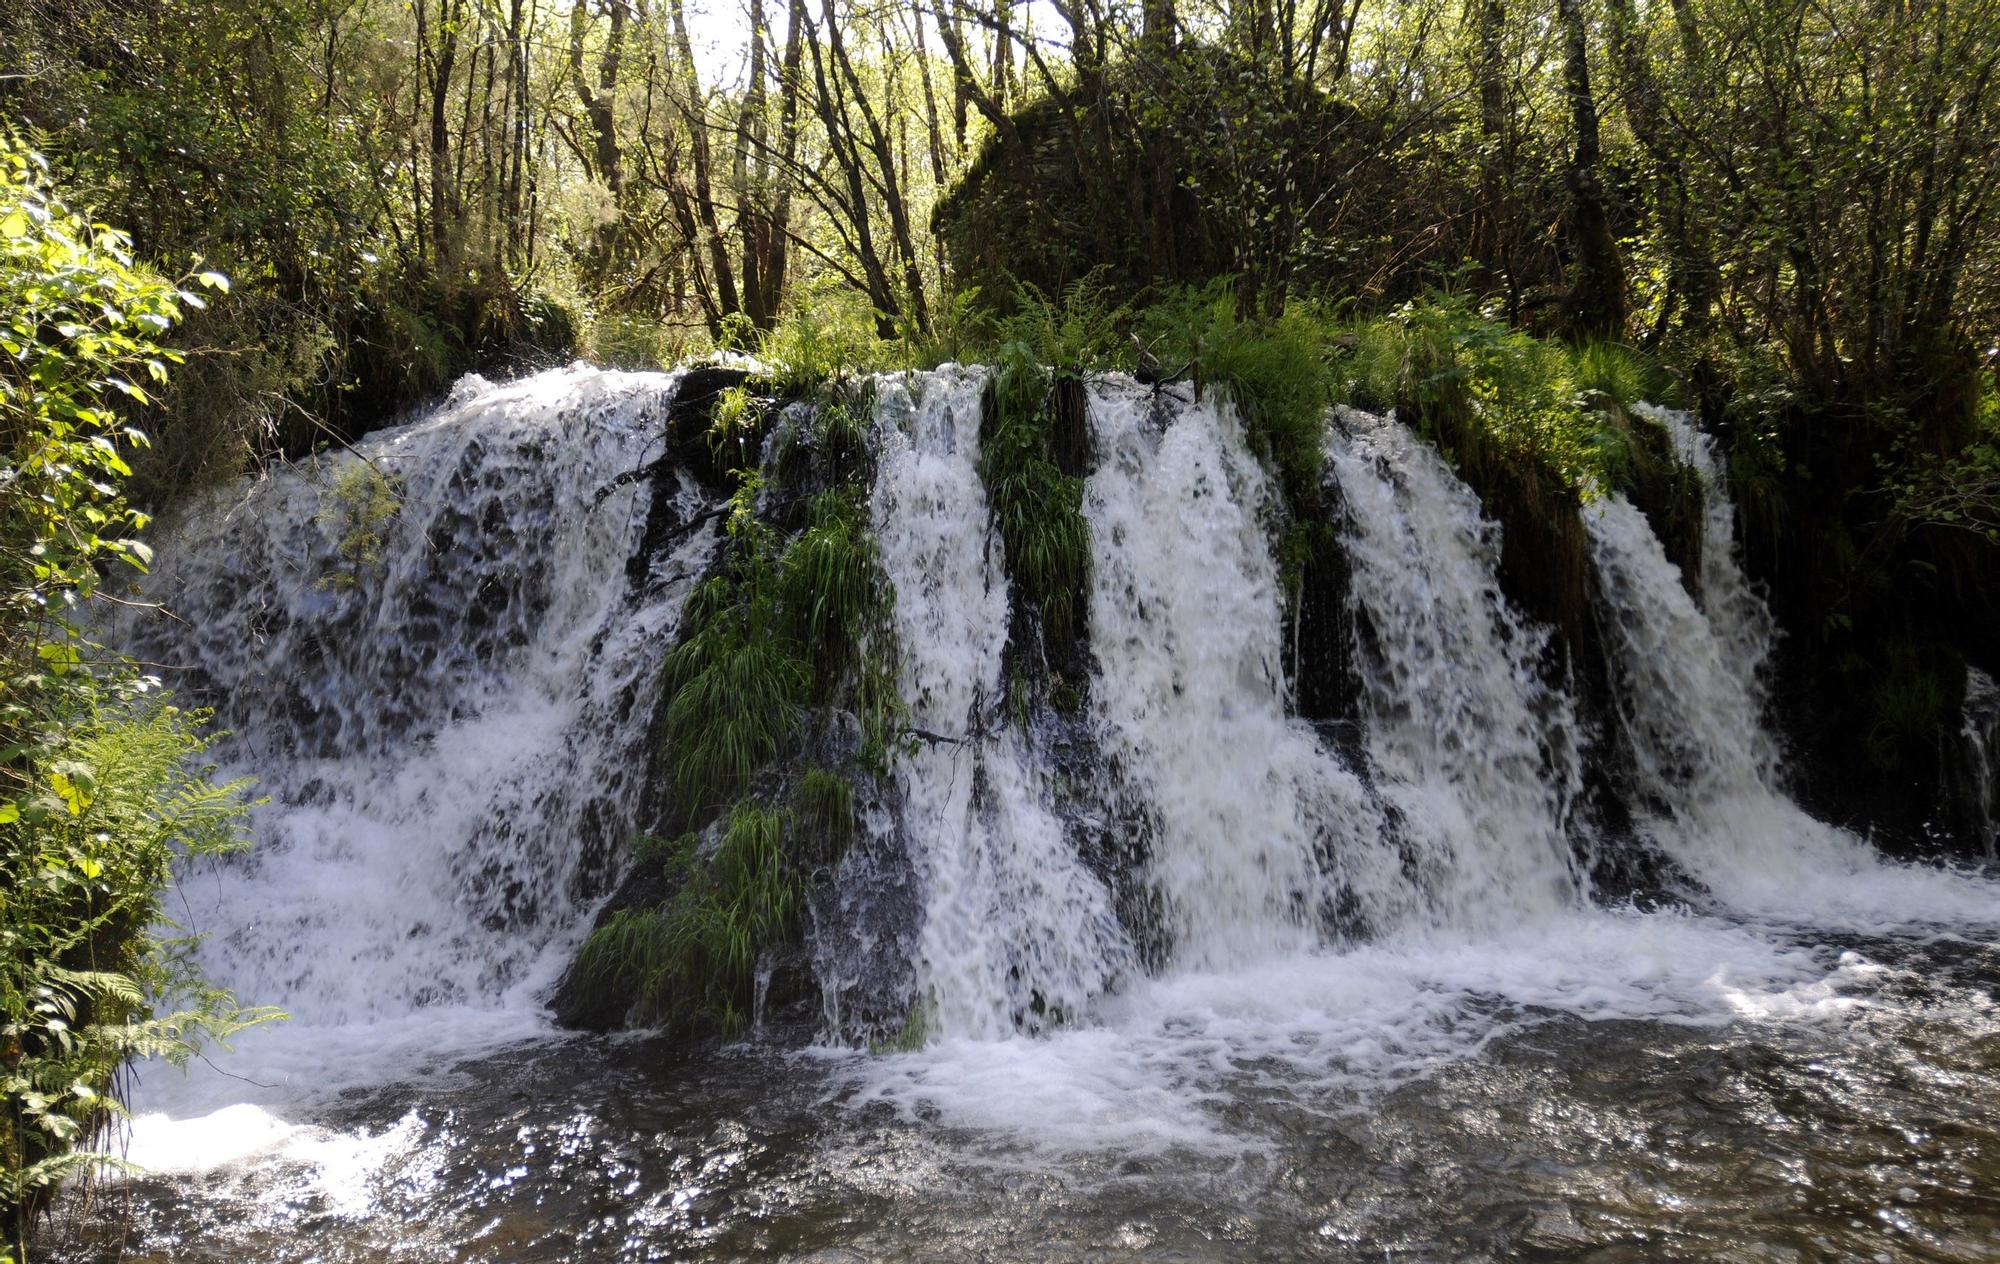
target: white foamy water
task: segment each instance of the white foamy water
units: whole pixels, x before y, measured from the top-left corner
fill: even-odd
[[[1091,386],[1089,404],[1099,458],[1084,499],[1095,555],[1089,637],[1100,668],[1091,696],[1106,747],[1147,826],[1148,877],[1161,895],[1176,968],[1218,968],[1309,951],[1342,892],[1351,893],[1373,923],[1394,923],[1411,897],[1385,841],[1383,819],[1358,779],[1323,748],[1309,726],[1287,714],[1281,655],[1282,602],[1264,525],[1274,493],[1230,406],[1164,397],[1124,380]]]
[[[599,493],[652,457],[675,378],[572,367],[498,387],[470,378],[425,420],[368,437],[356,450],[273,471],[200,507],[161,551],[146,591],[171,613],[131,630],[140,657],[189,670],[182,700],[213,699],[230,737],[216,749],[225,774],[251,774],[270,801],[252,813],[253,850],[186,873],[167,901],[179,921],[204,935],[202,967],[246,1003],[281,1005],[290,1020],[251,1032],[187,1076],[152,1067],[141,1082],[137,1148],[198,1153],[237,1129],[202,1124],[216,1110],[290,1112],[350,1085],[427,1072],[449,1059],[545,1029],[541,998],[564,968],[632,825],[657,675],[687,591],[713,546],[713,532],[696,531],[636,590],[625,571],[643,531],[650,493],[642,482]],[[393,516],[378,522],[337,490],[365,461],[394,488]],[[355,548],[356,529],[380,538]]]
[[[974,1161],[1035,1167],[1085,1154],[1253,1159],[1271,1147],[1282,1118],[1341,1116],[1521,1029],[1556,1018],[1682,1024],[1836,1024],[1878,1002],[1882,969],[1861,953],[1813,949],[1790,930],[1740,921],[1740,906],[1767,913],[1805,902],[1850,928],[1880,928],[1884,906],[1921,899],[1946,923],[1990,911],[1985,890],[1954,875],[1882,865],[1862,843],[1810,821],[1761,778],[1776,765],[1754,687],[1770,624],[1724,538],[1711,551],[1714,622],[1688,597],[1641,516],[1613,497],[1592,524],[1631,671],[1654,673],[1623,695],[1646,741],[1650,784],[1687,813],[1648,822],[1663,846],[1731,891],[1730,907],[1710,913],[1593,907],[1572,861],[1566,816],[1578,784],[1574,706],[1535,670],[1545,633],[1525,624],[1498,590],[1496,530],[1442,460],[1394,423],[1350,414],[1329,441],[1333,476],[1346,502],[1353,605],[1376,631],[1359,649],[1371,791],[1286,711],[1278,663],[1280,599],[1265,530],[1272,492],[1229,411],[1112,381],[1091,389],[1099,462],[1086,499],[1097,562],[1090,632],[1101,670],[1092,692],[1107,749],[1148,824],[1149,876],[1163,896],[1175,951],[1159,976],[1131,979],[1084,1023],[1037,1040],[947,1039],[920,1051],[841,1064],[850,1103],[885,1105],[909,1120],[972,1131]],[[1334,946],[1312,912],[1339,891],[1367,910],[1369,940]],[[1735,796],[1705,803],[1690,770]],[[1726,503],[1710,517],[1714,534],[1728,524]]]
[[[980,373],[950,368],[877,381],[871,521],[894,593],[895,660],[911,726],[928,735],[897,761],[895,806],[875,808],[870,843],[898,843],[917,891],[900,925],[934,1041],[920,1052],[873,1057],[823,1050],[849,1101],[980,1134],[986,1158],[1034,1164],[1077,1153],[1257,1157],[1278,1115],[1336,1118],[1518,1030],[1554,1019],[1825,1025],[1877,1003],[1868,959],[1804,946],[1801,924],[1865,931],[1991,925],[1998,909],[1992,884],[1880,862],[1864,842],[1812,820],[1784,795],[1759,691],[1771,619],[1741,570],[1713,448],[1681,418],[1662,418],[1711,481],[1700,603],[1689,597],[1640,514],[1611,496],[1589,518],[1649,837],[1716,894],[1695,913],[1594,908],[1572,860],[1570,814],[1579,779],[1574,705],[1536,671],[1546,633],[1523,622],[1498,589],[1496,530],[1442,460],[1395,423],[1351,414],[1330,441],[1331,474],[1346,504],[1353,611],[1375,630],[1359,651],[1365,767],[1355,769],[1287,709],[1279,574],[1269,546],[1277,495],[1230,407],[1108,379],[1088,391],[1097,462],[1084,498],[1093,552],[1091,726],[1150,889],[1160,898],[1168,964],[1149,978],[1058,811],[1049,757],[1007,720],[1004,694],[1010,584],[978,468]],[[713,534],[697,530],[636,589],[626,574],[648,507],[643,483],[598,493],[648,458],[674,379],[576,368],[501,387],[468,380],[433,417],[367,440],[361,453],[401,485],[375,560],[339,557],[343,515],[324,512],[343,456],[251,483],[163,544],[154,590],[181,618],[137,637],[144,658],[188,665],[222,703],[227,771],[254,771],[274,801],[257,815],[258,850],[193,873],[179,891],[215,979],[295,1014],[189,1078],[147,1070],[133,1157],[164,1170],[296,1163],[346,1209],[406,1140],[399,1127],[351,1136],[302,1122],[350,1085],[425,1082],[468,1053],[551,1036],[539,1004],[576,944],[605,867],[629,834],[658,672]]]
[[[905,807],[902,824],[924,892],[918,970],[919,991],[934,1008],[935,1029],[948,1035],[988,1039],[1008,1036],[1042,1012],[1082,1015],[1130,963],[1130,949],[1102,883],[1080,863],[1048,801],[1047,777],[1005,715],[1002,658],[1009,630],[1009,584],[978,469],[982,374],[949,369],[882,379],[877,388],[878,473],[873,496],[873,523],[883,565],[894,586],[902,694],[913,726],[929,735],[896,765]]]
[[[1258,1108],[1335,1119],[1365,1109],[1377,1096],[1480,1052],[1497,1039],[1558,1017],[1710,1026],[1738,1022],[1831,1022],[1863,1006],[1874,966],[1856,953],[1830,959],[1706,917],[1578,908],[1488,935],[1403,934],[1343,951],[1313,951],[1237,969],[1177,971],[1141,982],[1104,1005],[1095,1024],[1033,1041],[947,1041],[918,1052],[850,1062],[839,1068],[856,1105],[885,1104],[906,1118],[986,1134],[986,1149],[971,1157],[1032,1165],[1075,1154],[1253,1156],[1269,1147],[1273,1123],[1257,1119]]]
[[[1769,659],[1773,627],[1768,610],[1743,573],[1721,469],[1710,442],[1681,414],[1655,410],[1705,480],[1707,500],[1698,606],[1642,514],[1621,495],[1606,496],[1584,511],[1605,604],[1619,705],[1641,794],[1657,807],[1640,822],[1645,834],[1720,900],[1744,913],[1861,931],[1891,931],[1903,926],[2000,925],[2000,884],[1973,875],[1884,860],[1864,839],[1811,817],[1786,794],[1780,782],[1778,747],[1764,723],[1760,667]]]
[[[1360,638],[1356,658],[1365,690],[1367,748],[1382,792],[1396,806],[1425,890],[1423,919],[1435,927],[1492,929],[1575,906],[1585,898],[1564,821],[1581,785],[1577,724],[1571,699],[1544,684],[1536,665],[1550,634],[1523,622],[1499,590],[1499,528],[1484,516],[1477,498],[1432,449],[1398,422],[1343,409],[1330,433],[1329,463],[1347,512],[1343,543],[1351,563],[1350,601],[1374,634]]]

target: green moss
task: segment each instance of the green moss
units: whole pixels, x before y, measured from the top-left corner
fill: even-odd
[[[1053,457],[1052,381],[1026,342],[1015,342],[1001,350],[989,381],[986,405],[987,424],[980,469],[1018,603],[1026,613],[1026,632],[1039,640],[1042,661],[1073,641],[1080,632],[1083,594],[1088,590],[1091,563],[1089,527],[1082,514],[1083,478],[1064,472]]]
[[[824,701],[838,688],[855,662],[865,636],[879,625],[894,594],[881,568],[861,497],[855,489],[841,489],[821,493],[812,500],[809,527],[787,547],[777,570],[778,595],[791,637],[814,667],[814,695]]]
[[[650,908],[619,910],[589,937],[579,955],[576,970],[593,985],[631,996],[641,1015],[672,1027],[713,1026],[727,1036],[739,1034],[749,1005],[753,1004],[758,961],[769,951],[793,940],[803,904],[803,878],[788,858],[786,840],[793,823],[790,814],[745,800],[732,807],[711,856],[701,857],[699,837],[690,834],[650,851],[681,884],[671,900]]]

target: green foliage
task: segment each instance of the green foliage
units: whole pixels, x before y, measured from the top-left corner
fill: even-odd
[[[810,446],[834,484],[811,497],[803,529],[790,541],[759,513],[761,485],[756,474],[739,470],[720,562],[683,611],[681,639],[665,663],[664,755],[672,761],[678,818],[691,827],[712,821],[713,847],[691,832],[668,844],[644,837],[636,845],[641,865],[659,866],[677,893],[656,908],[620,910],[591,936],[577,961],[579,979],[629,1000],[639,1018],[678,1027],[705,1026],[738,1035],[754,1002],[752,987],[759,959],[796,938],[804,872],[838,858],[855,830],[854,785],[835,770],[817,765],[792,772],[812,727],[834,708],[852,709],[862,732],[856,765],[882,774],[902,737],[903,710],[896,689],[888,618],[893,592],[880,564],[859,481],[865,444],[861,421],[841,391],[824,389],[812,413]],[[758,405],[746,391],[726,394],[717,407],[716,430],[730,435]],[[782,810],[759,801],[789,780],[789,807]],[[793,436],[786,450],[808,443]]]
[[[1925,450],[1906,450],[1884,481],[1892,500],[1890,523],[1898,529],[1925,528],[1954,533],[1967,533],[1988,545],[2000,545],[2000,386],[1992,369],[1978,374],[1978,396],[1974,405],[1975,421],[1971,441],[1948,456]]]
[[[1140,321],[1141,338],[1164,367],[1190,369],[1199,388],[1223,394],[1235,404],[1252,442],[1274,469],[1293,507],[1317,502],[1323,473],[1326,414],[1336,399],[1334,376],[1329,361],[1331,322],[1307,304],[1293,303],[1277,318],[1242,319],[1231,283],[1225,279],[1201,288],[1187,289],[1147,312]]]
[[[822,492],[812,501],[810,526],[786,548],[778,568],[778,595],[793,637],[814,667],[815,694],[824,701],[841,682],[893,594],[878,561],[863,502],[852,488]]]
[[[1577,501],[1623,483],[1629,453],[1614,416],[1599,410],[1605,404],[1621,410],[1642,393],[1643,377],[1636,358],[1606,344],[1589,345],[1574,355],[1562,344],[1537,339],[1474,309],[1463,296],[1446,294],[1407,304],[1390,316],[1365,322],[1353,333],[1347,388],[1356,402],[1397,412],[1463,461],[1496,460],[1535,471],[1536,481],[1553,483]]]
[[[1091,566],[1089,529],[1082,513],[1083,479],[1063,471],[1053,458],[1054,413],[1050,378],[1029,342],[1013,341],[1002,347],[992,368],[987,397],[988,427],[980,463],[995,525],[1001,537],[1016,598],[1031,615],[1044,647],[1070,641],[1079,632]]]
[[[882,338],[877,318],[853,293],[831,286],[823,286],[801,298],[789,315],[764,336],[757,353],[778,396],[799,397],[814,395],[825,385],[886,366],[896,349],[895,344]]]
[[[589,938],[578,957],[577,970],[595,984],[630,995],[643,1016],[677,1028],[709,1023],[729,1037],[742,1032],[760,958],[792,939],[803,904],[802,878],[788,858],[787,836],[794,830],[791,815],[745,799],[731,808],[711,854],[703,856],[701,839],[691,833],[666,846],[665,868],[681,883],[671,899],[653,908],[619,910]]]
[[[166,927],[160,897],[179,859],[235,848],[244,804],[241,783],[214,786],[201,768],[203,715],[180,712],[153,694],[158,684],[94,644],[82,632],[82,609],[99,588],[99,569],[118,561],[143,569],[151,552],[133,536],[146,522],[124,502],[125,454],[145,440],[116,410],[144,403],[178,357],[158,340],[201,297],[136,267],[127,235],[70,214],[51,193],[40,158],[0,140],[0,512],[0,814],[0,1144],[0,1210],[15,1233],[58,1182],[104,1161],[82,1150],[118,1109],[113,1076],[129,1057],[189,1057],[204,1037],[220,1037],[266,1014],[245,1012],[191,971],[184,940]],[[221,292],[228,282],[205,273],[190,283]]]
[[[748,468],[756,465],[767,416],[766,408],[746,387],[738,386],[723,390],[715,399],[706,441],[718,465],[725,468]]]
[[[1894,772],[1902,765],[1906,753],[1934,744],[1940,731],[1948,727],[1954,700],[1933,666],[1925,662],[1908,640],[1897,640],[1888,644],[1886,669],[1876,679],[1868,697],[1873,720],[1864,740],[1871,763],[1884,772]]]
[[[1638,402],[1668,403],[1668,384],[1645,356],[1624,344],[1592,339],[1576,347],[1573,352],[1573,377],[1581,398],[1604,412],[1629,413]]]
[[[1054,301],[1030,284],[1017,283],[1011,313],[997,324],[997,342],[1002,348],[1012,344],[1024,349],[1036,364],[1059,373],[1075,374],[1128,368],[1132,361],[1132,346],[1125,333],[1135,315],[1131,305],[1118,302],[1109,279],[1109,269],[1100,268],[1063,289]]]
[[[362,573],[378,567],[383,559],[387,530],[399,513],[402,505],[400,481],[359,456],[341,466],[324,493],[315,521],[336,539],[336,553],[344,567],[321,578],[321,587],[350,588],[359,584]]]
[[[843,853],[852,839],[855,826],[855,800],[853,786],[846,778],[824,767],[812,767],[803,774],[793,791],[796,819],[809,837],[824,842],[819,854],[830,860]]]
[[[746,792],[756,772],[784,753],[797,729],[813,684],[809,666],[780,611],[770,560],[754,551],[739,561],[734,575],[722,574],[706,579],[690,598],[683,617],[684,637],[666,659],[666,685],[671,699],[666,716],[666,747],[674,761],[675,785],[684,811],[690,814],[722,806]]]

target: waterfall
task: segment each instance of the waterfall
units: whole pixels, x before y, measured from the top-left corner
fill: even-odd
[[[378,1056],[394,1028],[516,1031],[536,1024],[540,996],[561,970],[628,839],[640,795],[657,674],[684,597],[712,545],[712,532],[695,532],[637,586],[628,579],[652,495],[641,482],[604,490],[653,455],[675,378],[572,368],[497,387],[469,378],[428,418],[371,436],[352,450],[273,470],[192,509],[145,586],[171,617],[149,617],[127,629],[136,656],[168,667],[183,702],[213,705],[228,736],[215,751],[226,772],[254,775],[269,802],[253,812],[253,850],[185,875],[168,903],[191,929],[204,933],[203,967],[247,1002],[282,1004],[292,1019],[254,1038],[282,1043],[312,1075],[336,1074],[340,1032]]]
[[[1130,961],[1130,949],[1101,881],[1081,864],[1048,800],[1047,772],[1005,712],[1002,661],[1009,630],[1009,587],[978,467],[982,374],[950,369],[881,379],[877,387],[878,472],[873,495],[873,523],[884,568],[894,585],[901,690],[914,728],[928,735],[897,762],[905,833],[923,889],[917,983],[942,1035],[993,1038],[1048,1017],[1082,1016]]]
[[[1989,864],[2000,859],[2000,685],[1977,667],[1969,667],[1961,720],[1961,736],[1964,744],[1963,757],[1969,771],[1967,792],[1980,841]]]
[[[1663,426],[1677,457],[1695,471],[1701,482],[1703,498],[1701,566],[1697,587],[1703,611],[1721,646],[1723,666],[1733,675],[1738,693],[1761,715],[1768,705],[1764,671],[1778,639],[1778,629],[1769,607],[1742,567],[1733,502],[1730,498],[1726,467],[1714,437],[1700,430],[1690,413],[1641,403],[1635,410]],[[1767,739],[1759,755],[1765,775],[1777,774],[1780,753]]]
[[[1324,749],[1309,726],[1286,714],[1279,578],[1264,529],[1274,490],[1247,445],[1233,409],[1209,399],[1188,403],[1121,380],[1092,386],[1088,400],[1099,458],[1083,505],[1096,552],[1088,628],[1100,669],[1091,694],[1108,755],[1119,767],[1148,831],[1149,876],[1162,900],[1176,964],[1217,968],[1311,948],[1347,895],[1357,899],[1373,923],[1397,921],[1408,894],[1383,841],[1385,825],[1358,778]]]
[[[1834,1014],[1849,1002],[1817,956],[1692,912],[1593,907],[1571,860],[1572,807],[1579,775],[1575,705],[1537,671],[1547,633],[1526,624],[1499,593],[1494,526],[1442,461],[1396,424],[1348,413],[1329,439],[1330,476],[1344,501],[1354,608],[1376,631],[1360,648],[1365,768],[1355,769],[1288,709],[1282,661],[1282,586],[1271,543],[1277,495],[1228,403],[1108,376],[1087,389],[1096,460],[1083,499],[1095,557],[1090,603],[1091,717],[1119,822],[1137,822],[1143,879],[1158,896],[1170,951],[1155,971],[1124,973],[1082,1022],[1057,1026],[1038,1039],[958,1040],[846,1064],[844,1101],[1001,1138],[995,1163],[1017,1165],[1021,1153],[1225,1154],[1254,1162],[1271,1119],[1347,1115],[1365,1093],[1397,1085],[1478,1050],[1533,1014],[1720,1024],[1754,1014]],[[913,570],[977,603],[993,560],[922,514],[909,529],[939,555]],[[958,653],[996,654],[1003,603],[983,619],[948,623]],[[944,864],[967,843],[950,829],[910,835]],[[970,481],[948,493],[979,535],[983,505]],[[938,721],[956,717],[976,691],[961,685]],[[965,563],[943,564],[946,549],[964,549]]]
[[[1538,664],[1550,633],[1524,623],[1500,591],[1498,529],[1439,455],[1398,422],[1342,409],[1329,440],[1329,468],[1345,504],[1352,607],[1371,633],[1359,636],[1356,657],[1363,685],[1368,754],[1380,785],[1420,858],[1415,866],[1427,891],[1427,921],[1461,930],[1542,915],[1575,905],[1583,895],[1565,820],[1581,786],[1578,725],[1572,700],[1543,681]]]
[[[1583,751],[1581,705],[1550,675],[1550,632],[1521,618],[1500,589],[1498,528],[1444,460],[1398,422],[1343,410],[1325,436],[1355,634],[1358,743],[1336,747],[1292,712],[1283,665],[1285,589],[1273,544],[1287,510],[1228,401],[1108,375],[1086,389],[1094,461],[1082,501],[1092,543],[1087,703],[1058,738],[1005,705],[1013,594],[979,468],[983,372],[949,366],[874,380],[870,525],[894,598],[886,627],[911,738],[863,805],[862,836],[812,899],[813,960],[836,1042],[907,1020],[926,1048],[882,1057],[822,1050],[850,1082],[839,1098],[1069,1149],[1254,1152],[1257,1122],[1217,1102],[1332,1115],[1550,1013],[1702,1023],[1841,1012],[1854,970],[1769,929],[1805,921],[1857,929],[1994,920],[1992,884],[1881,862],[1863,840],[1810,818],[1786,796],[1761,689],[1774,627],[1736,554],[1733,515],[1714,448],[1683,416],[1657,414],[1708,483],[1702,572],[1693,598],[1641,513],[1616,494],[1586,511],[1638,833],[1705,890],[1669,911],[1597,906],[1576,861]],[[193,509],[146,587],[173,612],[126,629],[139,657],[178,668],[182,699],[219,708],[224,772],[254,772],[272,801],[255,813],[256,849],[187,874],[178,893],[213,977],[252,1002],[281,1002],[294,1020],[245,1044],[231,1070],[320,1092],[402,1076],[453,1051],[543,1031],[541,1006],[639,826],[660,669],[716,533],[691,527],[711,505],[691,481],[620,479],[650,464],[677,379],[573,368],[498,387],[469,379],[431,416],[310,464],[278,469]],[[1131,857],[1157,926],[1123,926],[1097,839],[1108,832]],[[171,1103],[182,1114],[250,1091],[212,1076]],[[1991,684],[1974,675],[1967,740],[1990,741],[1990,712]],[[1142,969],[1136,932],[1165,940]]]
[[[1742,569],[1722,468],[1709,441],[1684,415],[1655,410],[1705,482],[1706,508],[1697,604],[1645,518],[1621,493],[1603,496],[1584,511],[1605,610],[1615,693],[1631,759],[1645,837],[1716,897],[1744,912],[1865,929],[1928,921],[1992,922],[2000,910],[1990,888],[1940,871],[1885,863],[1863,838],[1809,816],[1783,790],[1779,747],[1766,726],[1760,668],[1770,656],[1774,623]]]

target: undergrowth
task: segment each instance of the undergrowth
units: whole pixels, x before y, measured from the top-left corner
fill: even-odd
[[[1007,343],[994,358],[984,411],[986,422],[980,467],[996,529],[1002,541],[1015,598],[1027,615],[1028,633],[1039,641],[1037,659],[1046,662],[1052,649],[1071,642],[1080,629],[1091,564],[1089,528],[1082,514],[1083,478],[1064,471],[1054,458],[1056,417],[1054,379],[1026,341]]]
[[[610,990],[638,1020],[738,1036],[754,1013],[758,972],[798,937],[807,881],[814,869],[836,862],[854,837],[857,778],[885,773],[904,732],[888,616],[894,594],[879,561],[862,486],[864,431],[846,393],[830,386],[777,455],[783,492],[770,496],[756,471],[738,471],[719,558],[683,609],[680,639],[665,661],[662,755],[671,768],[671,843],[643,837],[634,850],[671,893],[664,901],[617,911],[589,937],[578,957],[576,971],[591,987]],[[721,403],[712,433],[733,439],[737,414],[750,407],[748,394]],[[800,761],[835,747],[846,750],[838,766]],[[831,738],[841,714],[852,716],[852,739]],[[774,505],[802,500],[804,515],[794,520]],[[800,523],[789,539],[779,521]]]
[[[1676,387],[1651,359],[1625,344],[1599,340],[1573,345],[1534,337],[1480,312],[1461,294],[1435,294],[1382,317],[1361,321],[1340,338],[1344,353],[1342,393],[1354,404],[1379,410],[1392,409],[1460,462],[1501,461],[1533,473],[1533,482],[1552,483],[1570,499],[1582,503],[1605,491],[1631,488],[1642,445],[1657,459],[1669,457],[1657,436],[1637,422],[1634,406],[1642,401],[1673,403]]]
[[[1224,394],[1236,407],[1251,443],[1277,475],[1289,503],[1300,508],[1318,501],[1323,474],[1327,411],[1338,400],[1330,353],[1339,326],[1317,306],[1295,301],[1278,318],[1243,319],[1237,312],[1233,286],[1221,282],[1181,292],[1149,310],[1139,321],[1140,337],[1164,371],[1190,373],[1198,389]]]

